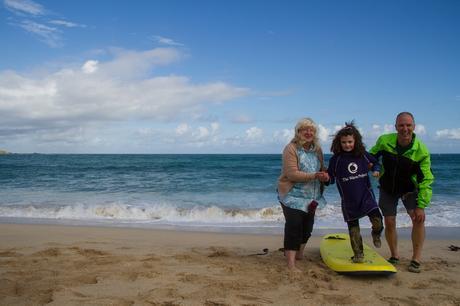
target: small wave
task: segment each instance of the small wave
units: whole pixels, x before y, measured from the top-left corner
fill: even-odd
[[[245,227],[249,226],[274,227],[281,227],[284,223],[284,216],[280,206],[276,205],[259,208],[224,208],[216,206],[196,206],[185,208],[168,203],[148,204],[136,204],[116,203],[59,205],[43,204],[13,204],[0,206],[0,217],[4,218],[41,219],[53,220],[100,221],[113,223],[172,224],[188,226],[210,225],[220,227]],[[426,226],[449,227],[460,227],[460,219],[454,205],[458,208],[459,203],[446,203],[436,202],[427,211]],[[317,209],[315,220],[315,228],[346,228],[346,224],[343,219],[339,202],[331,202],[326,205]],[[397,227],[411,227],[411,221],[405,212],[403,204],[398,206]],[[362,228],[370,228],[369,218],[361,218],[360,223]]]
[[[246,210],[240,209],[224,209],[214,206],[206,207],[180,208],[169,205],[157,205],[149,207],[142,207],[112,203],[114,204],[92,205],[92,206],[80,204],[71,206],[43,206],[31,205],[25,206],[21,205],[7,206],[0,207],[0,217],[29,218],[54,219],[89,220],[103,220],[138,221],[143,222],[147,221],[156,222],[160,221],[167,222],[187,223],[188,222],[208,224],[233,223],[270,222],[282,222],[284,219],[282,211],[279,207],[270,207],[259,209]]]

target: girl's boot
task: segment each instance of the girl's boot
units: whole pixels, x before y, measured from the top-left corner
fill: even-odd
[[[364,262],[364,259],[363,244],[359,226],[354,226],[349,228],[349,232],[351,245],[354,255],[351,260],[355,263],[360,263]]]
[[[372,232],[371,232],[373,240],[373,243],[376,248],[380,248],[381,246],[381,234],[383,230],[383,225],[382,218],[380,217],[374,216],[369,218],[372,225]]]

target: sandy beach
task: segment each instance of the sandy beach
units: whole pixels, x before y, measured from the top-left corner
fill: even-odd
[[[0,305],[348,305],[460,305],[460,251],[449,250],[450,245],[460,246],[459,230],[446,231],[447,235],[433,229],[427,229],[428,238],[424,250],[423,272],[419,274],[410,273],[406,270],[410,257],[411,244],[406,234],[400,240],[402,259],[397,273],[391,276],[369,277],[340,275],[327,268],[322,262],[319,251],[320,235],[314,235],[307,247],[305,259],[298,264],[303,273],[291,273],[286,270],[283,254],[278,250],[282,245],[282,235],[229,234],[145,229],[46,225],[0,224]],[[386,257],[389,253],[385,242],[379,253]],[[266,255],[257,255],[265,248],[270,249]],[[369,237],[365,237],[365,242],[370,243]]]

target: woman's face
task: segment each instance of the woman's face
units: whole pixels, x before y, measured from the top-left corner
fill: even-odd
[[[299,134],[300,138],[308,143],[309,143],[313,142],[315,135],[315,129],[312,127],[305,127],[299,129]]]

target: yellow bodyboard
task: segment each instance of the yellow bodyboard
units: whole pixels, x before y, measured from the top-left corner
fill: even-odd
[[[324,236],[320,245],[320,251],[322,259],[327,266],[338,273],[349,274],[392,274],[397,272],[396,268],[375,251],[374,249],[363,243],[364,251],[364,263],[353,263],[351,259],[353,252],[351,248],[349,235],[344,233],[337,233],[335,234],[329,234]]]

